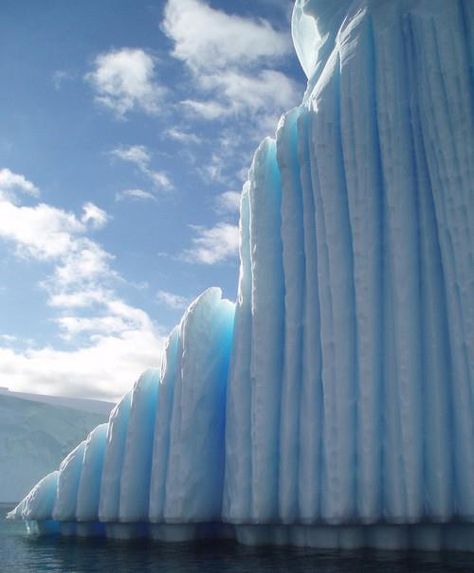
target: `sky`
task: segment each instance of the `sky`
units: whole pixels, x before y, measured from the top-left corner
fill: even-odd
[[[17,391],[115,400],[128,390],[144,369],[159,366],[163,342],[190,302],[209,286],[221,286],[225,297],[235,300],[238,275],[238,214],[240,193],[256,147],[264,137],[274,135],[280,114],[300,103],[306,82],[294,52],[290,34],[291,0],[16,0],[1,0],[0,37],[0,338],[0,385]]]

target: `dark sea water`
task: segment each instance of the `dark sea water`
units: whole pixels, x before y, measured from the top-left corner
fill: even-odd
[[[7,573],[152,573],[287,573],[335,573],[364,572],[403,573],[408,572],[425,573],[458,572],[466,573],[474,572],[474,557],[466,555],[411,555],[403,557],[390,554],[363,553],[338,555],[329,553],[323,554],[308,550],[273,548],[247,548],[234,543],[208,544],[160,544],[149,542],[124,543],[101,540],[76,540],[27,537],[23,523],[5,521],[4,514],[11,507],[0,504],[0,573]]]

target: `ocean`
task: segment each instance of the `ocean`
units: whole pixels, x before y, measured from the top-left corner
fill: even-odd
[[[131,542],[122,542],[103,540],[83,540],[59,538],[37,538],[27,536],[24,524],[5,520],[5,513],[12,507],[0,504],[0,573],[197,573],[300,573],[404,573],[408,572],[425,573],[457,572],[462,573],[474,572],[474,555],[444,554],[439,555],[421,554],[400,555],[388,553],[378,554],[367,552],[336,554],[289,548],[249,548],[230,542],[216,544],[208,543],[163,544],[149,541]]]

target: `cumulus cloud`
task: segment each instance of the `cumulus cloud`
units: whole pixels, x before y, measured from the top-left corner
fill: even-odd
[[[214,120],[241,114],[249,114],[257,118],[260,125],[269,124],[267,117],[271,117],[272,124],[276,122],[277,116],[285,110],[294,106],[298,98],[299,90],[295,82],[279,71],[265,69],[254,73],[247,73],[240,70],[234,70],[224,73],[214,73],[202,76],[200,84],[204,91],[211,96],[211,99],[187,99],[180,102],[183,106],[194,114],[208,120]]]
[[[96,242],[86,236],[89,230],[99,228],[106,224],[108,217],[105,211],[90,202],[84,205],[82,217],[78,217],[73,213],[42,203],[32,206],[17,205],[10,201],[0,198],[0,238],[6,241],[14,247],[18,256],[53,263],[54,269],[50,279],[43,284],[51,286],[80,285],[94,280],[98,277],[112,277],[116,275],[109,265],[113,257]]]
[[[121,146],[111,151],[111,155],[121,160],[135,165],[141,174],[147,178],[153,185],[156,190],[169,191],[173,189],[173,184],[168,175],[162,171],[152,169],[151,164],[152,158],[150,153],[146,147],[141,145],[133,145],[131,146]],[[144,192],[147,196],[152,194],[135,189],[122,192],[118,194],[118,200],[122,200],[128,198],[141,199],[145,199]]]
[[[192,238],[192,247],[183,253],[183,257],[187,262],[211,265],[225,261],[233,258],[237,255],[239,246],[239,227],[230,224],[221,222],[213,227],[208,228],[200,226],[191,226],[196,235]]]
[[[22,351],[0,346],[0,377],[7,379],[10,390],[48,394],[98,398],[115,400],[127,391],[145,368],[159,366],[161,349],[163,342],[163,338],[153,330],[136,328],[112,335],[101,335],[96,337],[93,343],[70,350],[59,350],[48,346],[37,349],[29,349]]]
[[[150,153],[145,146],[141,145],[133,145],[129,146],[123,146],[116,148],[111,151],[111,155],[115,156],[123,161],[129,162],[137,166],[139,169],[144,170],[148,169],[151,159]]]
[[[219,68],[224,69],[231,65],[240,66],[263,59],[275,59],[290,53],[291,44],[288,34],[277,31],[265,20],[255,20],[232,15],[213,8],[199,0],[168,0],[164,13],[163,30],[174,42],[173,56],[181,60],[194,69],[198,70]]]
[[[0,195],[0,237],[23,261],[33,260],[44,265],[45,278],[40,282],[48,297],[48,304],[57,315],[51,319],[58,327],[59,335],[72,346],[70,350],[59,350],[51,347],[19,349],[7,335],[0,336],[0,377],[8,378],[11,389],[46,393],[117,398],[143,369],[158,364],[163,335],[143,310],[129,305],[116,293],[115,286],[124,281],[112,267],[114,257],[88,235],[91,231],[103,227],[109,219],[107,213],[89,201],[85,204],[80,215],[43,203],[27,207]],[[14,180],[24,186],[25,177],[17,176]]]
[[[74,242],[70,251],[65,254],[58,263],[53,274],[53,284],[57,287],[66,287],[72,285],[82,288],[85,285],[90,284],[95,280],[117,278],[116,272],[112,270],[109,264],[113,259],[113,256],[102,248],[99,244],[86,237],[82,237]]]
[[[0,199],[5,198],[12,200],[14,200],[16,193],[22,193],[34,197],[38,197],[39,193],[39,189],[23,175],[12,172],[9,168],[0,169]]]
[[[85,261],[89,261],[88,270],[93,266],[90,261],[106,258],[101,249],[97,244],[83,236],[88,230],[89,226],[99,228],[106,224],[108,218],[107,213],[92,203],[86,203],[83,208],[83,214],[81,218],[70,212],[42,203],[32,206],[25,206],[16,204],[8,200],[0,198],[0,238],[12,243],[16,249],[17,254],[39,260],[62,260],[64,265],[71,264],[72,260],[82,261],[82,264],[77,263],[77,267],[84,266]]]
[[[247,110],[253,113],[266,109],[269,104],[279,109],[285,109],[293,104],[297,96],[297,91],[294,81],[278,71],[265,69],[255,74],[244,74],[235,70],[219,74],[208,75],[203,80],[202,85],[210,90],[216,89],[222,97],[233,103],[221,113],[231,113],[241,110]]]
[[[193,113],[207,120],[213,120],[233,114],[231,108],[222,104],[217,101],[210,100],[208,101],[202,101],[190,99],[180,101],[182,105]]]
[[[180,295],[163,290],[159,290],[157,293],[156,298],[159,303],[174,310],[183,310],[189,305],[190,301],[189,299]]]
[[[105,304],[113,295],[112,291],[107,291],[102,288],[94,288],[96,289],[83,290],[76,292],[64,292],[52,293],[48,300],[49,306],[65,309],[77,309],[90,307],[96,304]]]
[[[293,50],[288,25],[282,30],[263,18],[244,17],[230,12],[229,7],[218,9],[210,5],[210,0],[166,0],[161,28],[173,44],[170,53],[185,69],[187,81],[185,95],[179,102],[188,124],[212,123],[214,147],[204,146],[205,160],[201,152],[199,161],[193,161],[194,157],[189,150],[191,166],[206,184],[217,183],[227,187],[236,187],[244,182],[253,149],[264,136],[274,136],[278,120],[282,113],[298,104],[304,87],[287,74],[284,69]],[[231,141],[230,145],[225,145],[224,141]]]
[[[104,310],[104,314],[99,316],[91,316],[63,315],[55,320],[63,332],[63,336],[68,340],[79,334],[86,333],[92,335],[95,339],[99,335],[104,335],[123,334],[124,332],[136,330],[153,330],[152,323],[150,319],[146,313],[140,309],[129,306],[122,301],[113,297],[113,293],[109,293],[109,297],[103,300]]]
[[[0,200],[0,237],[11,242],[16,248],[18,254],[42,260],[58,258],[67,254],[74,249],[74,237],[85,231],[86,227],[74,214],[42,203],[32,207],[17,205],[7,200]]]
[[[85,77],[95,91],[95,98],[97,102],[114,112],[119,117],[123,117],[128,113],[134,111],[141,111],[151,115],[157,115],[165,92],[165,88],[158,84],[156,79],[154,58],[142,49],[123,48],[118,50],[114,50],[100,54],[95,59],[93,71],[89,72]]]
[[[94,228],[99,229],[103,227],[107,224],[109,217],[107,213],[91,202],[87,202],[83,207],[83,214],[81,218],[81,221],[86,224],[90,223]]]
[[[191,97],[182,101],[182,105],[188,110],[206,120],[215,120],[237,114],[255,114],[264,111],[274,117],[296,103],[299,90],[294,81],[272,67],[292,51],[289,33],[277,30],[265,20],[245,18],[213,8],[201,0],[168,0],[165,8],[162,29],[174,44],[172,55],[187,66],[203,94],[201,98]]]
[[[18,341],[18,337],[8,334],[0,334],[0,341],[1,341],[8,344],[13,344],[17,342]]]
[[[184,144],[190,143],[193,144],[198,144],[202,143],[202,139],[194,133],[187,132],[176,128],[171,128],[166,131],[166,134],[169,138]]]

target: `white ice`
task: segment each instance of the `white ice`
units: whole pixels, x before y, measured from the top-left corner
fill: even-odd
[[[257,150],[241,197],[240,270],[237,306],[222,299],[219,289],[209,289],[193,303],[168,339],[160,371],[147,372],[113,412],[108,426],[103,469],[98,436],[79,446],[60,467],[53,519],[68,522],[87,517],[109,523],[109,534],[120,538],[142,535],[171,540],[230,535],[245,543],[269,543],[346,549],[367,546],[386,549],[474,549],[474,16],[472,0],[297,0],[293,20],[294,45],[309,81],[302,105],[284,115],[274,139],[266,138]],[[42,520],[52,517],[26,500],[13,514],[34,519]],[[92,483],[97,482],[83,501],[82,483]]]

